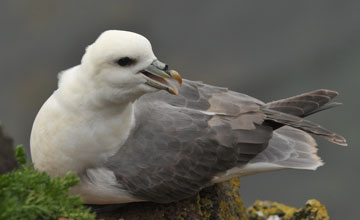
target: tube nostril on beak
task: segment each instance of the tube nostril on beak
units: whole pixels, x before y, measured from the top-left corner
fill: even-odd
[[[164,63],[162,63],[162,62],[158,60],[154,60],[152,63],[152,65],[153,65],[161,70],[166,71],[168,70],[168,65]]]
[[[165,64],[165,66],[163,70],[166,72],[169,70],[167,69],[169,69],[167,64]]]

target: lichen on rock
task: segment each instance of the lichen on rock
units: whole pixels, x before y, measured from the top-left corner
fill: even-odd
[[[318,200],[312,199],[314,200],[309,200],[305,203],[305,207],[300,209],[293,208],[280,203],[267,201],[256,201],[252,206],[247,209],[249,220],[266,220],[270,219],[289,220],[330,220],[326,209],[324,205],[322,205]]]

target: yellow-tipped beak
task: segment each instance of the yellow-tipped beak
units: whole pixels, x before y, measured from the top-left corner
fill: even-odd
[[[141,71],[140,71],[145,77],[147,81],[146,83],[150,86],[163,90],[167,90],[170,94],[178,95],[178,88],[172,84],[171,84],[169,80],[175,80],[181,87],[182,83],[182,78],[180,74],[176,71],[174,70],[168,70],[168,69],[167,65],[157,60],[154,60],[148,67]]]

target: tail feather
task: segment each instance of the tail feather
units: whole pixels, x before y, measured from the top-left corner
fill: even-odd
[[[307,114],[302,115],[302,117],[305,117],[321,111],[322,111],[335,107],[342,105],[342,103],[334,102],[326,104],[311,112]]]
[[[321,89],[293,97],[272,102],[265,104],[261,110],[265,115],[264,124],[271,126],[274,130],[273,135],[266,148],[247,163],[231,169],[214,177],[212,181],[214,183],[224,181],[237,176],[245,176],[264,172],[284,169],[289,168],[314,170],[324,164],[317,154],[317,144],[310,134],[314,134],[320,136],[333,143],[345,146],[347,145],[346,140],[341,136],[317,124],[304,119],[303,117],[334,107],[341,105],[339,102],[328,103],[339,93],[329,90]]]
[[[246,164],[241,166],[232,168],[224,173],[218,175],[211,181],[214,183],[220,182],[239,176],[246,176],[266,172],[290,168],[297,169],[302,169],[315,170],[324,164],[317,154],[317,145],[315,140],[307,133],[298,129],[287,126],[283,126],[283,127],[275,131],[266,149],[257,155]]]
[[[293,115],[300,117],[304,117],[323,110],[340,105],[338,104],[333,104],[327,105],[330,101],[338,95],[337,91],[333,91],[324,89],[320,89],[292,97],[271,102],[266,104],[265,107],[266,108]],[[328,108],[322,108],[326,105]]]
[[[347,145],[345,138],[340,135],[325,128],[317,124],[296,116],[276,111],[269,109],[263,109],[264,114],[265,112],[266,118],[265,123],[268,123],[271,127],[271,123],[274,122],[278,125],[288,125],[288,126],[302,130],[306,132],[320,136],[333,143],[344,146],[348,146]]]
[[[281,100],[272,102],[266,104],[262,109],[266,116],[265,123],[270,126],[275,130],[280,128],[285,125],[302,130],[306,132],[320,136],[333,143],[344,146],[347,146],[346,140],[342,136],[335,133],[315,123],[303,119],[303,117],[331,108],[341,105],[341,103],[335,103],[337,102],[328,103],[339,94],[338,93],[330,90],[320,89],[307,93]]]

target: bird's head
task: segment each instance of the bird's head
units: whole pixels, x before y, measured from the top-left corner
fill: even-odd
[[[176,84],[182,85],[182,77],[174,70],[169,70],[168,66],[157,59],[152,50],[150,42],[144,37],[135,33],[124,31],[111,30],[103,32],[96,41],[88,47],[83,57],[81,66],[95,84],[97,88],[108,89],[114,93],[131,96],[137,96],[142,94],[159,90],[165,90],[172,94],[178,94],[178,88]]]

